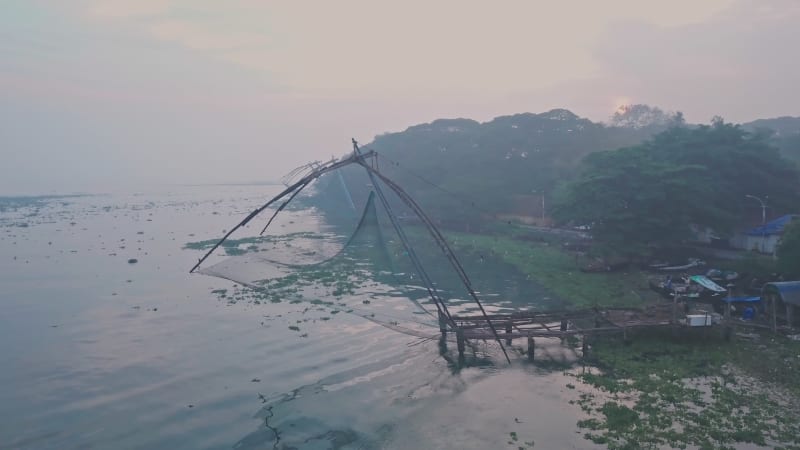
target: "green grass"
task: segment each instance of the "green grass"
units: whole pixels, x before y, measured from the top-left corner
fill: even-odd
[[[581,394],[580,407],[591,416],[577,425],[585,430],[585,438],[612,449],[673,448],[727,449],[743,443],[789,449],[800,449],[800,423],[793,419],[800,413],[800,342],[764,333],[758,339],[727,342],[718,336],[706,337],[691,335],[676,339],[667,332],[649,331],[636,334],[628,346],[616,337],[599,338],[593,346],[594,361],[601,369],[600,373],[585,372],[577,377],[596,391]],[[520,235],[495,236],[448,232],[446,236],[458,255],[484,254],[511,265],[575,308],[613,306],[639,307],[658,298],[647,286],[649,273],[635,269],[605,273],[583,273],[579,268],[587,260],[579,260],[548,239],[520,239]],[[742,261],[737,269],[751,271],[761,261]],[[705,388],[689,383],[693,379],[705,379]]]
[[[520,240],[504,236],[493,236],[448,232],[447,236],[456,253],[469,252],[482,252],[511,265],[556,295],[574,308],[581,308],[597,306],[641,306],[646,300],[655,298],[647,284],[647,274],[638,270],[604,273],[585,273],[580,271],[580,265],[584,262],[555,245],[544,242],[535,242]]]

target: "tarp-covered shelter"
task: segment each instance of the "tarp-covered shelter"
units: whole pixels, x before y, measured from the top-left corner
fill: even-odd
[[[762,291],[764,295],[777,295],[779,300],[788,305],[800,306],[800,281],[788,281],[784,282],[771,282],[765,284]]]
[[[775,311],[779,306],[779,302],[785,306],[786,316],[786,321],[789,326],[793,325],[795,309],[800,305],[800,281],[788,281],[784,282],[774,282],[766,283],[762,290],[762,296],[769,304],[773,305]],[[773,314],[773,324],[776,322]]]

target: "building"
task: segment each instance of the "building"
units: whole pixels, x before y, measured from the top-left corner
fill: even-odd
[[[752,250],[769,254],[774,254],[779,244],[782,235],[786,226],[794,220],[800,220],[800,214],[789,214],[778,218],[763,225],[748,230],[733,237],[730,242],[732,247],[747,250]]]

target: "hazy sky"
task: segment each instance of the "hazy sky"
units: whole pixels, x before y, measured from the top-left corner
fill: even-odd
[[[468,117],[484,121],[498,115],[563,107],[595,120],[605,120],[620,103],[646,103],[684,112],[690,121],[706,122],[715,114],[737,122],[783,115],[800,115],[800,24],[800,0],[541,1],[397,0],[278,1],[260,0],[0,0],[0,194],[134,188],[150,184],[273,180],[299,164],[348,152],[350,136],[366,144],[377,134],[444,117]]]

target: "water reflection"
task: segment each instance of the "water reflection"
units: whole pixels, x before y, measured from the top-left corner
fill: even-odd
[[[569,402],[577,400],[579,393],[567,388],[576,379],[569,374],[583,371],[584,367],[577,350],[558,339],[542,339],[537,343],[536,360],[532,364],[522,355],[526,349],[511,346],[514,357],[511,367],[507,365],[498,347],[493,343],[472,342],[462,362],[439,340],[424,340],[409,351],[350,369],[285,393],[258,396],[259,409],[253,416],[262,424],[233,445],[238,449],[273,448],[279,449],[308,448],[498,448],[504,446],[510,432],[543,448],[563,448],[564,443],[582,448],[595,448],[575,433],[576,411],[570,409]],[[453,435],[447,431],[454,428],[465,435]],[[483,432],[476,434],[470,427],[478,427]]]
[[[214,238],[264,198],[264,188],[213,187],[137,196],[79,197],[0,214],[0,285],[4,286],[0,322],[0,356],[12,369],[0,372],[0,446],[25,449],[98,448],[272,448],[277,442],[279,448],[493,448],[504,446],[510,431],[545,444],[548,433],[553,437],[548,448],[563,448],[575,430],[576,411],[563,409],[573,392],[560,393],[565,382],[557,371],[537,374],[549,354],[554,361],[561,357],[556,348],[537,341],[537,362],[531,366],[520,354],[508,368],[495,343],[472,342],[461,364],[452,341],[444,353],[438,341],[438,327],[424,315],[410,315],[428,335],[421,338],[398,333],[359,316],[371,311],[397,322],[414,306],[402,297],[420,286],[399,289],[373,284],[328,306],[312,303],[325,297],[322,290],[299,302],[261,303],[223,299],[211,291],[234,288],[231,282],[185,273],[199,252],[180,248],[187,242]],[[561,422],[534,419],[542,408],[562,409]],[[315,223],[275,223],[284,232],[320,225]],[[505,279],[487,275],[501,288]],[[538,295],[522,288],[519,296]],[[510,307],[497,302],[492,310]]]

